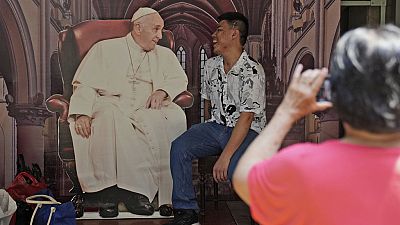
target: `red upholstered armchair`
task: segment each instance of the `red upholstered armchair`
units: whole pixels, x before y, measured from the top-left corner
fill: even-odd
[[[69,105],[69,101],[72,94],[72,87],[71,83],[76,70],[84,56],[95,43],[102,40],[107,39],[125,36],[130,30],[130,20],[92,20],[82,22],[59,33],[58,47],[59,61],[63,85],[63,94],[55,94],[49,97],[46,101],[46,105],[49,111],[55,112],[59,115],[58,122],[58,150],[59,156],[67,173],[73,184],[73,188],[69,191],[81,196],[82,192],[76,173],[74,153],[72,140],[67,120]],[[185,91],[172,100],[183,108],[188,108],[192,106],[193,102],[193,96],[189,91]],[[174,41],[172,31],[164,30],[163,37],[157,44],[174,49]]]

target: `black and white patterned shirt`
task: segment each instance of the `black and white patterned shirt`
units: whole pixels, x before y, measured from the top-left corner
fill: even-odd
[[[266,125],[266,115],[265,108],[266,104],[265,85],[265,74],[262,66],[258,63],[250,58],[244,50],[240,57],[236,63],[226,75],[224,71],[223,60],[222,56],[213,57],[206,61],[205,66],[205,74],[204,81],[201,85],[201,97],[211,101],[211,118],[208,122],[214,121],[229,127],[234,127],[240,115],[240,112],[254,112],[254,119],[251,125],[251,129],[259,133]]]

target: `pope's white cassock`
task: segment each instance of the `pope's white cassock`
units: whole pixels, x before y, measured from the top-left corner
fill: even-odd
[[[69,112],[70,129],[72,134],[78,178],[84,192],[95,192],[114,185],[124,189],[143,194],[152,201],[158,190],[159,204],[171,204],[172,182],[169,163],[170,146],[172,141],[186,130],[186,119],[183,110],[171,100],[187,88],[187,77],[173,52],[169,49],[157,45],[155,49],[149,52],[144,51],[136,43],[129,32],[125,37],[102,41],[94,45],[82,61],[73,80],[74,92],[71,98]],[[93,118],[90,138],[86,139],[76,134],[74,127],[75,114],[87,115]],[[159,89],[163,90],[169,94],[161,110],[145,108],[145,103],[152,92]]]

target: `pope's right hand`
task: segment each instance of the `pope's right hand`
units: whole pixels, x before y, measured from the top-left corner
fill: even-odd
[[[76,120],[75,123],[75,129],[76,133],[84,138],[89,138],[89,137],[91,134],[91,124],[92,118],[86,115],[78,115]]]

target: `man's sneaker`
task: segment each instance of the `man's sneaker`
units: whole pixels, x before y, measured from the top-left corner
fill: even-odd
[[[175,209],[173,210],[174,214],[174,220],[164,225],[200,225],[199,221],[198,214],[195,210],[191,209]]]

